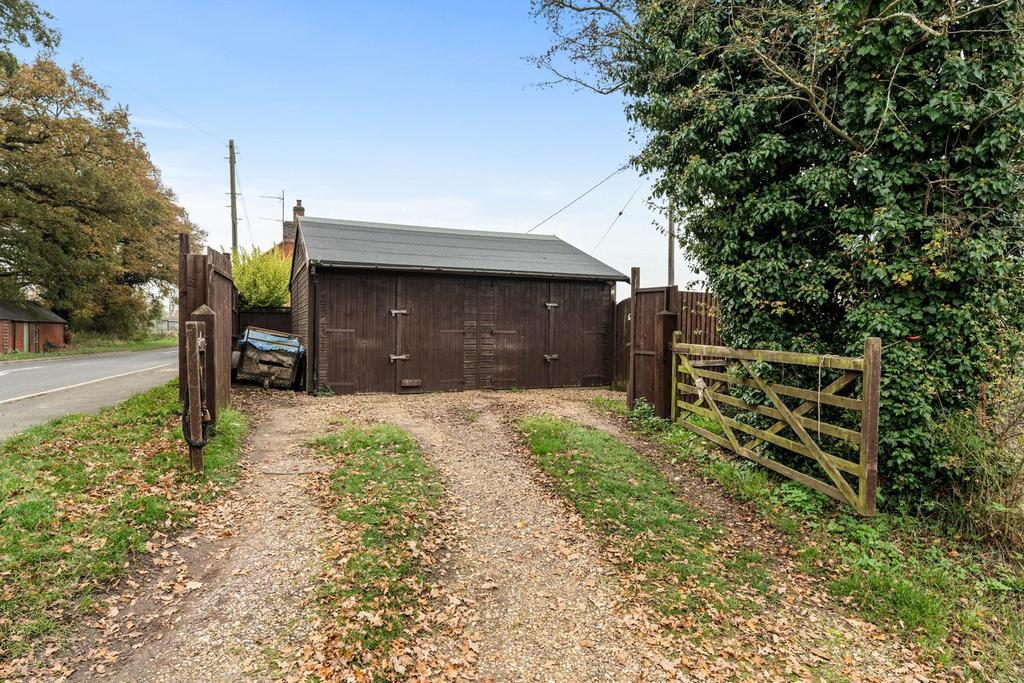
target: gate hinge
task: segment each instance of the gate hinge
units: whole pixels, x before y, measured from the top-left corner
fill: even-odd
[[[545,353],[544,358],[546,362],[550,362],[554,360],[558,360],[560,355],[556,354],[546,354]]]
[[[399,315],[408,315],[408,309],[388,309],[392,317]]]
[[[559,307],[559,303],[555,302],[545,302],[545,307],[550,310],[551,309],[557,308]]]
[[[392,363],[399,360],[409,360],[410,356],[408,353],[403,354],[389,354],[389,358]]]

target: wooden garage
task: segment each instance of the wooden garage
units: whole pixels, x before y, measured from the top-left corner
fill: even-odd
[[[306,386],[310,392],[326,387],[338,393],[369,392],[408,392],[481,388],[593,386],[611,383],[612,324],[616,283],[629,278],[554,236],[460,230],[299,217],[291,275],[292,329],[308,347]]]

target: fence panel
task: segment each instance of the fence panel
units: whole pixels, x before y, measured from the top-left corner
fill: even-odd
[[[240,309],[238,315],[237,333],[240,335],[247,327],[257,327],[292,335],[291,308],[285,308],[262,308]]]
[[[881,354],[880,339],[871,337],[864,342],[864,356],[851,357],[759,350],[744,350],[727,347],[684,343],[682,330],[672,336],[672,419],[689,430],[721,446],[851,506],[866,517],[876,512],[879,389]],[[764,380],[757,363],[803,366],[817,369],[818,385],[814,390]],[[761,445],[768,443],[813,460],[825,477],[817,478],[787,466],[762,453]],[[850,411],[858,414],[859,430],[822,420],[823,405],[827,413]],[[744,418],[752,414],[775,420],[771,426],[763,430]],[[701,416],[716,426],[714,431],[690,422],[689,415]],[[822,386],[822,377],[825,370],[840,371],[839,377]],[[859,398],[840,394],[860,385]],[[708,369],[713,365],[725,365],[731,361],[732,366],[725,372]],[[743,387],[742,398],[732,393],[733,387]],[[766,401],[750,403],[758,392]],[[723,359],[719,361],[707,361],[712,357]],[[826,449],[841,451],[837,455]]]
[[[638,288],[635,283],[631,295],[630,318],[629,381],[627,388],[627,403],[631,408],[637,398],[643,398],[654,406],[657,414],[662,417],[668,417],[671,410],[668,383],[663,381],[668,369],[665,363],[668,341],[659,334],[659,313],[671,313],[673,319],[667,329],[674,328],[678,302],[678,290],[674,287]],[[638,279],[638,269],[634,269],[634,284]]]
[[[230,256],[210,249],[204,254],[190,254],[189,235],[181,234],[179,245],[179,330],[184,330],[187,321],[201,319],[206,323],[205,336],[208,351],[205,355],[205,369],[209,391],[205,401],[212,419],[215,421],[219,408],[230,403],[230,387],[232,332],[235,310],[236,292],[231,274]],[[188,379],[187,374],[186,335],[179,334],[179,397],[184,400]]]

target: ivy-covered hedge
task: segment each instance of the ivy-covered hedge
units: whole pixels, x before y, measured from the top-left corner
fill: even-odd
[[[1021,327],[1024,290],[1021,286],[1021,156],[1024,79],[1024,39],[1020,2],[986,3],[938,0],[806,2],[757,0],[727,4],[710,0],[646,0],[605,3],[617,10],[580,14],[566,3],[553,0],[539,3],[562,37],[553,51],[590,63],[601,87],[621,86],[628,96],[627,111],[645,144],[635,160],[639,168],[660,178],[656,193],[674,196],[684,215],[684,245],[722,301],[723,338],[731,345],[858,355],[866,335],[883,338],[881,469],[884,490],[906,495],[935,489],[947,482],[946,444],[937,426],[948,411],[972,406],[981,384],[1011,352],[1003,331]]]

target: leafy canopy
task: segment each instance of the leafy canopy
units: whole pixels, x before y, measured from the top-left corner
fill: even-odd
[[[278,246],[266,251],[261,251],[255,248],[248,250],[241,248],[232,254],[232,272],[235,284],[238,290],[240,302],[243,306],[252,308],[267,307],[274,308],[287,306],[290,300],[289,286],[291,266],[291,259],[286,256]]]
[[[195,230],[150,159],[140,133],[131,126],[126,108],[108,108],[105,91],[76,64],[67,73],[50,60],[44,57],[9,74],[0,73],[0,289],[9,294],[32,288],[75,326],[130,335],[148,320],[147,289],[173,282],[177,271],[177,234]]]
[[[16,44],[27,49],[34,43],[46,49],[56,48],[60,40],[60,34],[46,23],[53,16],[39,9],[38,5],[30,0],[0,0],[0,71],[10,76],[17,68],[19,63],[9,47]]]
[[[722,301],[722,335],[730,345],[859,355],[863,339],[871,334],[883,338],[881,473],[887,489],[909,493],[937,487],[947,479],[946,446],[936,427],[948,410],[973,406],[981,384],[1011,353],[1004,331],[1021,327],[1024,302],[1021,272],[1022,127],[1024,120],[1024,33],[1019,1],[914,0],[817,2],[784,0],[614,0],[580,3],[564,0],[537,0],[534,10],[548,21],[556,37],[552,49],[536,60],[559,78],[604,92],[622,92],[641,147],[633,162],[641,171],[657,176],[656,194],[673,196],[685,215],[683,245]]]

